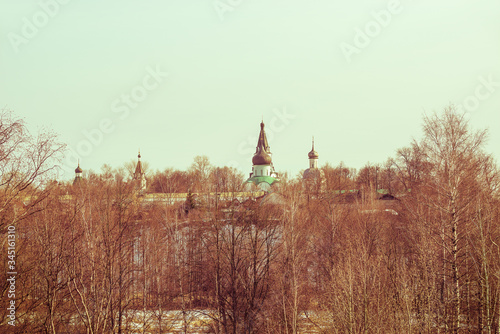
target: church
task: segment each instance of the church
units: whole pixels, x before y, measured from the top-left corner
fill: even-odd
[[[249,177],[246,182],[249,183],[253,183],[256,185],[268,188],[276,182],[279,182],[278,176],[275,170],[274,166],[272,162],[272,156],[265,132],[264,128],[265,126],[263,120],[260,125],[260,131],[256,148],[256,151],[252,159],[252,171]]]
[[[260,124],[260,130],[257,143],[256,150],[252,158],[252,169],[245,183],[249,184],[253,184],[258,187],[260,191],[270,192],[274,184],[280,181],[272,161],[272,155],[265,131],[265,125],[263,121]],[[309,164],[309,168],[304,171],[303,176],[303,182],[306,187],[310,187],[317,184],[324,184],[324,172],[318,168],[318,160],[319,156],[314,147],[314,137],[312,144],[312,149],[308,154]],[[141,155],[139,151],[137,164],[133,176],[133,180],[136,184],[137,191],[142,194],[146,193],[147,183],[146,176],[141,163]],[[73,185],[82,180],[83,175],[83,171],[78,163],[75,173],[75,177]]]

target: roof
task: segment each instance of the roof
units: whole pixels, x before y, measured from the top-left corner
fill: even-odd
[[[134,176],[135,176],[139,175],[144,174],[144,173],[140,159],[141,159],[140,151],[138,155],[138,160],[134,174]]]
[[[262,199],[260,203],[261,207],[263,205],[283,205],[286,203],[285,199],[282,195],[275,192],[271,192],[271,193],[266,194]]]
[[[312,149],[308,154],[309,159],[318,159],[319,157],[318,153],[314,150],[314,138],[313,136],[312,145]]]
[[[303,174],[303,179],[322,178],[324,178],[324,171],[318,168],[309,168],[305,170]]]
[[[272,159],[270,155],[264,150],[258,150],[258,152],[253,156],[252,160],[252,164],[255,165],[269,165],[272,163]]]
[[[254,165],[269,165],[272,163],[272,159],[270,155],[270,150],[264,128],[264,124],[262,121],[260,125],[261,128],[256,149],[256,151],[252,159],[253,166]]]
[[[143,170],[142,166],[141,161],[138,161],[134,174],[142,174],[144,173]]]
[[[270,149],[268,143],[264,128],[265,126],[264,122],[262,121],[260,125],[261,129],[259,135],[258,144],[257,142],[257,146],[258,148],[260,144],[265,149],[267,153],[270,153]]]
[[[209,193],[190,193],[193,195],[198,195],[198,196],[202,195],[217,196],[224,199],[230,200],[236,198],[246,198],[265,195],[265,192],[211,192]],[[163,199],[175,198],[186,199],[189,193],[150,193],[145,196],[146,198],[162,200]]]

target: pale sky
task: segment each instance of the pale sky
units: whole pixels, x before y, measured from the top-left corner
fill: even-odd
[[[230,0],[150,0],[146,1],[42,0],[38,1],[3,1],[0,5],[0,104],[26,120],[32,129],[51,128],[71,150],[63,164],[63,179],[73,179],[77,156],[83,169],[99,171],[104,162],[116,168],[137,157],[138,148],[152,170],[186,169],[197,155],[205,155],[217,166],[232,165],[248,175],[262,117],[265,123],[276,170],[294,175],[308,167],[307,155],[314,135],[320,166],[327,162],[335,165],[342,161],[349,167],[360,168],[367,162],[382,163],[399,148],[410,144],[412,138],[421,138],[422,114],[442,110],[451,103],[463,106],[474,129],[489,128],[490,136],[486,150],[499,159],[500,153],[500,4],[497,0],[471,1],[444,1]]]

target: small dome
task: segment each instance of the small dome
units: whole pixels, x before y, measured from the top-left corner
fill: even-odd
[[[252,161],[253,165],[269,165],[272,163],[272,159],[270,155],[263,149],[261,149],[253,156]]]
[[[309,159],[318,159],[319,156],[317,152],[315,151],[314,146],[314,136],[312,139],[312,149],[308,154]]]
[[[309,168],[304,171],[303,176],[304,179],[312,179],[319,178],[323,177],[323,171],[317,168]]]
[[[75,170],[75,173],[81,173],[84,171],[80,168],[79,164],[78,166]]]
[[[314,150],[314,147],[308,154],[309,159],[318,159],[319,157],[318,153]]]

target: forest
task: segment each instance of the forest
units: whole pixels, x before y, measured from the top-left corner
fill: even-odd
[[[342,165],[321,165],[321,177],[304,181],[301,175],[284,175],[268,194],[246,184],[244,175],[234,168],[213,166],[205,155],[196,157],[188,170],[169,169],[147,173],[148,187],[145,194],[138,192],[132,179],[133,165],[116,169],[106,166],[98,173],[90,172],[79,182],[56,179],[58,162],[64,157],[65,145],[50,131],[31,136],[25,123],[11,111],[0,111],[0,228],[2,235],[0,285],[2,292],[0,333],[397,333],[500,333],[500,214],[499,171],[494,157],[485,151],[488,130],[473,130],[465,116],[451,106],[438,113],[422,116],[423,134],[379,164],[368,164],[358,170]],[[188,193],[186,200],[178,201],[175,193]],[[160,194],[162,200],[148,200],[150,194]]]

